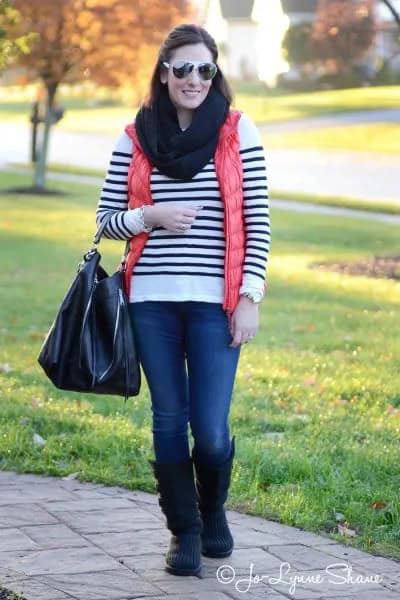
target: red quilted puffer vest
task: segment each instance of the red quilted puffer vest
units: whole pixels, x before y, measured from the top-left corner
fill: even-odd
[[[221,195],[224,205],[224,229],[226,241],[224,276],[224,290],[223,309],[229,313],[233,312],[239,300],[239,291],[242,281],[243,266],[245,253],[245,235],[243,213],[243,176],[241,160],[239,152],[240,146],[238,130],[238,124],[241,113],[235,110],[230,110],[227,118],[220,130],[218,143],[214,157],[215,167]],[[153,205],[150,188],[150,179],[152,171],[152,166],[142,149],[136,134],[135,125],[131,124],[124,129],[133,142],[133,157],[129,168],[128,179],[129,209],[141,207],[141,205]],[[125,278],[126,291],[129,296],[133,270],[145,246],[149,233],[143,232],[130,239],[130,250],[127,258]]]

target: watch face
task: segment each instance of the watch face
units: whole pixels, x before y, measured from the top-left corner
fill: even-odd
[[[246,292],[244,295],[246,296],[255,303],[259,303],[262,299],[262,294],[258,292]]]

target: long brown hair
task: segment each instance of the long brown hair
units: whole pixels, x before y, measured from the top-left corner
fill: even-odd
[[[211,35],[203,28],[194,24],[181,24],[172,30],[162,44],[160,48],[157,61],[151,79],[149,92],[144,102],[145,107],[151,108],[159,96],[163,85],[160,79],[160,69],[163,68],[162,64],[163,60],[169,62],[172,54],[175,49],[185,45],[202,43],[208,48],[211,53],[213,62],[218,65],[218,70],[212,81],[212,86],[219,90],[231,105],[233,99],[233,95],[230,86],[217,63],[218,59],[218,49],[215,41]]]

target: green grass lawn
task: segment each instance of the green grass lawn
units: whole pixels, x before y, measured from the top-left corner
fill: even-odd
[[[400,342],[398,334],[400,282],[348,276],[308,268],[313,261],[350,259],[398,252],[398,227],[357,220],[272,211],[273,237],[268,294],[261,307],[261,328],[253,343],[243,347],[231,410],[231,432],[236,435],[237,452],[228,507],[315,531],[374,553],[400,558],[400,444]],[[5,194],[0,195],[1,227],[0,250],[2,258],[0,320],[0,468],[62,476],[78,472],[80,479],[123,485],[129,488],[155,491],[155,483],[147,459],[152,458],[151,409],[145,380],[139,397],[129,399],[126,407],[122,398],[69,393],[53,388],[36,362],[40,347],[84,251],[90,246],[95,226],[94,216],[99,190],[94,186],[51,182],[54,188],[69,190],[65,196],[36,197]],[[103,241],[101,247],[109,271],[115,267],[123,250],[123,242]],[[31,182],[27,177],[0,173],[1,187]],[[337,519],[347,522],[357,535],[348,539],[337,534]],[[44,447],[33,445],[34,432],[46,439]]]
[[[258,123],[271,122],[351,111],[398,107],[400,103],[400,86],[388,86],[296,93],[290,93],[280,90],[263,90],[259,87],[238,88],[235,94],[234,106],[247,113]],[[61,98],[60,102],[66,109],[65,116],[58,126],[69,131],[100,131],[118,134],[123,126],[130,122],[136,114],[137,107],[118,105],[108,106],[88,107],[87,102],[76,98]],[[7,101],[3,100],[0,104],[0,119],[27,120],[30,110],[30,104],[26,102]]]
[[[257,123],[270,122],[352,111],[391,108],[397,108],[400,103],[400,86],[384,86],[380,87],[360,88],[338,90],[320,91],[277,95],[273,94],[255,94],[254,92],[244,93],[239,92],[236,96],[236,106],[248,113]]]
[[[392,123],[375,123],[373,124],[363,124],[305,130],[288,133],[268,134],[265,138],[266,147],[292,148],[314,148],[322,150],[326,149],[375,152],[384,153],[400,153],[400,124]]]

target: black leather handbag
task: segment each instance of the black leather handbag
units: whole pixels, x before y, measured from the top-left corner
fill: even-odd
[[[125,396],[125,400],[139,393],[141,380],[139,363],[135,347],[133,331],[128,310],[128,300],[124,287],[124,277],[127,248],[121,262],[120,270],[109,276],[100,264],[101,256],[96,249],[107,221],[106,218],[99,228],[93,241],[93,248],[85,253],[75,278],[46,337],[37,360],[46,374],[56,387],[65,390]]]

